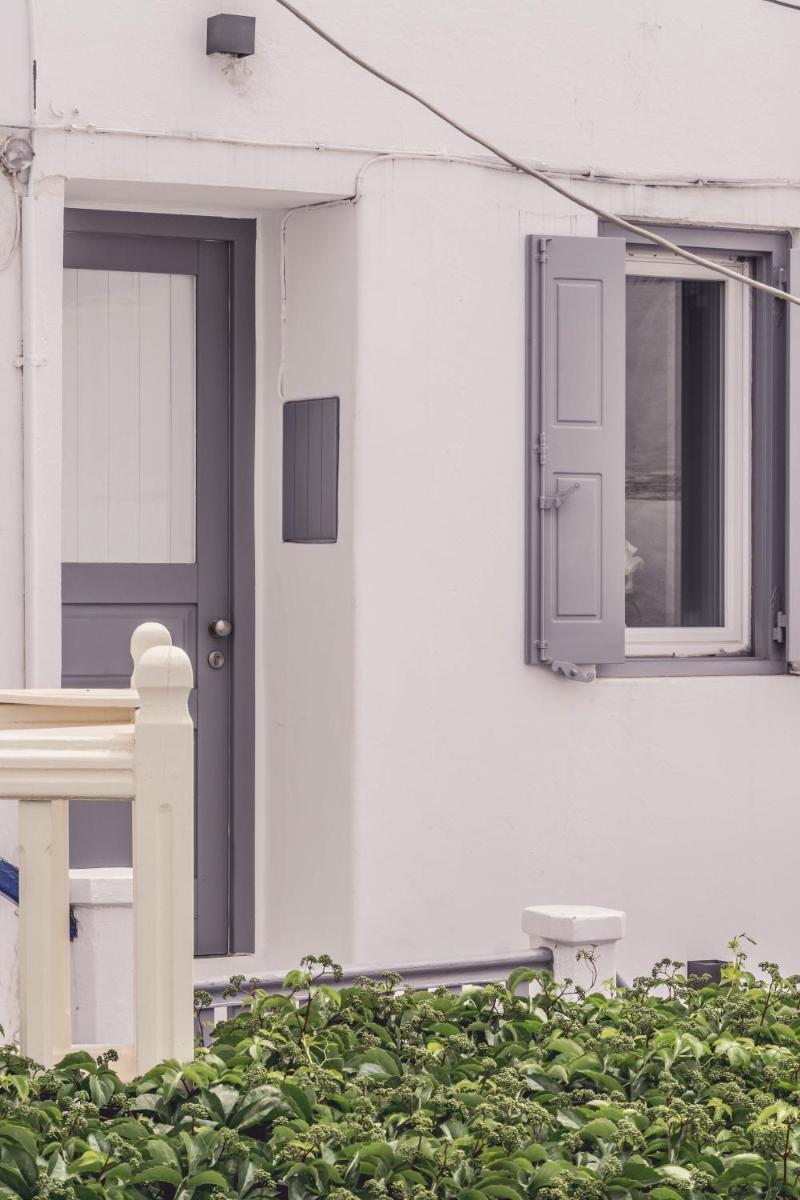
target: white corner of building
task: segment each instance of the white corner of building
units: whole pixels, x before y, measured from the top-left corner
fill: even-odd
[[[72,1037],[77,1044],[127,1045],[133,1041],[133,875],[131,867],[75,869],[70,871],[70,898],[77,925],[77,935],[71,945]]]

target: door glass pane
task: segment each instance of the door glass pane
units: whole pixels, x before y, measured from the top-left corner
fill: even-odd
[[[626,622],[629,627],[720,627],[724,620],[723,573],[723,384],[722,371],[724,283],[713,281],[631,276],[627,278],[626,442]]]
[[[62,557],[64,562],[110,562],[187,563],[195,560],[195,281],[193,276],[115,271],[67,269],[64,273],[63,380],[63,524]]]

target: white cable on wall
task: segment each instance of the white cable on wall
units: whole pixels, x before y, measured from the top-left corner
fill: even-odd
[[[158,141],[165,140],[256,149],[297,150],[363,155],[408,154],[421,158],[434,158],[481,167],[503,170],[516,170],[508,164],[478,155],[453,154],[427,150],[402,150],[384,147],[313,141],[280,141],[219,134],[194,130],[177,130],[98,125],[94,123],[61,122],[57,123],[36,122],[32,124],[4,124],[3,129],[22,132],[30,131],[95,136],[114,136]],[[692,190],[717,189],[759,189],[800,190],[800,179],[789,177],[780,178],[701,176],[637,173],[594,167],[546,165],[539,163],[536,168],[548,176],[610,185],[685,188]]]
[[[503,163],[471,160],[424,150],[392,150],[384,154],[375,155],[360,166],[356,173],[353,195],[334,200],[320,200],[311,204],[300,204],[286,213],[281,224],[281,350],[278,363],[278,398],[282,403],[289,398],[285,394],[285,363],[287,359],[288,314],[289,300],[287,292],[287,225],[296,212],[307,212],[311,209],[334,209],[343,204],[357,204],[361,198],[361,184],[363,177],[375,163],[399,160],[425,162],[464,163],[472,167],[484,167],[496,170],[507,170]]]
[[[651,230],[630,221],[584,199],[545,173],[529,166],[480,135],[469,129],[411,89],[372,65],[329,34],[288,0],[275,0],[323,40],[356,65],[394,89],[410,98],[464,136],[478,144],[517,171],[528,175],[599,218],[613,223],[626,231],[663,247],[685,260],[701,266],[752,288],[800,306],[800,297],[735,271],[702,256],[693,253]]]

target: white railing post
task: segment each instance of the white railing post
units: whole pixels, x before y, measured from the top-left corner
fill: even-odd
[[[141,703],[135,721],[134,765],[135,795],[133,806],[134,964],[137,1068],[140,1074],[165,1058],[190,1059],[193,1055],[193,985],[192,980],[194,921],[194,788],[193,784],[194,732],[187,701],[193,684],[191,663],[183,650],[161,643],[144,650],[135,666],[135,677]]]
[[[136,688],[136,668],[142,656],[147,650],[157,646],[172,646],[172,639],[169,630],[162,624],[155,622],[144,622],[133,631],[130,641],[130,651],[133,667],[131,678],[131,688]]]
[[[49,1067],[68,1050],[71,1044],[69,947],[69,880],[68,801],[60,799],[20,799],[19,804],[19,872],[20,894],[19,917],[20,1040],[22,1053]]]
[[[522,929],[529,935],[531,948],[546,948],[552,950],[554,979],[561,981],[568,979],[587,990],[608,991],[607,983],[616,984],[616,944],[624,936],[626,915],[623,911],[589,906],[559,905],[545,905],[526,908],[522,915]]]

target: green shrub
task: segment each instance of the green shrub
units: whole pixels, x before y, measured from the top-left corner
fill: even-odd
[[[191,1064],[163,1063],[133,1084],[121,1084],[105,1057],[72,1054],[50,1071],[37,1068],[8,1047],[0,1053],[0,1198],[63,1197],[67,1200],[114,1198],[222,1200],[223,1196],[389,1200],[553,1200],[560,1197],[772,1197],[800,1195],[800,977],[783,978],[772,964],[761,964],[767,978],[762,983],[746,970],[743,954],[737,945],[721,986],[691,987],[668,960],[619,996],[581,995],[574,1001],[545,974],[534,999],[513,994],[534,973],[515,971],[506,987],[492,986],[462,994],[395,993],[396,976],[335,991],[319,972],[330,960],[306,960],[306,971],[290,974],[285,996],[254,995],[248,1009],[216,1030],[213,1041]]]

